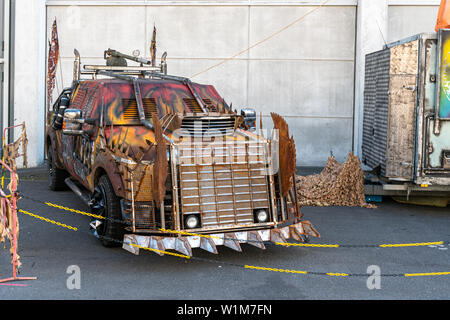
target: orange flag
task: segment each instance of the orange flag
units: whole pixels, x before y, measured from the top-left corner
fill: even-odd
[[[440,8],[439,8],[436,26],[434,31],[438,32],[440,28],[441,29],[446,28],[450,28],[450,5],[449,1],[445,0],[441,0]]]

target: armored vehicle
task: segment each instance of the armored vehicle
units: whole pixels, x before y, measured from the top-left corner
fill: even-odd
[[[104,54],[106,65],[82,65],[79,53],[75,50],[74,77],[72,86],[63,90],[47,116],[46,137],[50,190],[60,190],[68,186],[91,208],[95,218],[89,224],[105,246],[123,245],[124,249],[138,255],[140,248],[149,248],[161,254],[170,249],[191,256],[193,248],[201,248],[217,254],[216,245],[224,245],[241,252],[240,243],[246,243],[265,249],[264,242],[270,241],[283,243],[290,239],[307,242],[308,236],[320,236],[309,221],[303,221],[297,202],[297,193],[294,181],[295,167],[295,146],[285,121],[273,113],[274,129],[269,137],[256,133],[256,112],[251,109],[242,109],[240,113],[232,109],[211,85],[193,83],[187,78],[168,75],[165,52],[159,65],[135,55],[131,56],[109,49]],[[126,61],[134,61],[135,66],[128,66]]]

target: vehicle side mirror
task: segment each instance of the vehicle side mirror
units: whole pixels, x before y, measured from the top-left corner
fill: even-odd
[[[245,109],[241,109],[241,117],[242,115],[244,119],[244,123],[245,127],[247,127],[249,131],[255,131],[256,129],[256,112],[254,109],[248,108],[243,108]]]
[[[82,119],[82,114],[81,110],[75,109],[67,109],[64,111],[63,124],[63,134],[76,136],[81,135],[83,134],[82,125],[84,123],[84,119]]]
[[[59,102],[59,106],[56,111],[54,115],[54,120],[52,125],[53,129],[58,130],[62,129],[62,125],[64,113],[67,107],[69,106],[70,102],[70,98],[66,96],[62,96]]]

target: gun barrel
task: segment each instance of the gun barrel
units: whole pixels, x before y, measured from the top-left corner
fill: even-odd
[[[130,60],[140,63],[150,65],[153,63],[151,61],[143,58],[131,56],[117,51],[115,50],[109,49],[105,51],[104,56],[105,60],[107,57],[107,55],[117,57],[121,57]]]

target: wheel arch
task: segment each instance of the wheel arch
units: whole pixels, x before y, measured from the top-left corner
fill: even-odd
[[[118,174],[113,173],[102,165],[97,165],[93,171],[92,178],[91,177],[92,185],[92,191],[98,183],[101,176],[106,175],[110,181],[113,187],[116,196],[123,198],[124,196],[123,184],[122,177]]]

